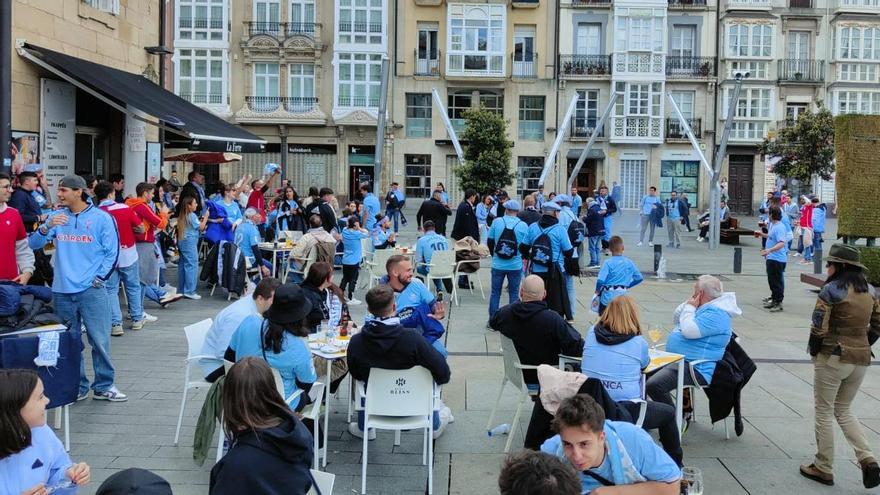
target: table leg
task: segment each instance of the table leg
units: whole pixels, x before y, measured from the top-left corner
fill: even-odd
[[[683,430],[683,401],[684,379],[685,361],[682,359],[678,361],[677,385],[676,390],[676,422],[679,434],[680,438]]]
[[[330,391],[331,371],[332,361],[328,359],[326,361],[327,365],[326,374],[327,379],[324,391],[325,396],[324,429],[323,433],[324,437],[324,455],[322,463],[322,467],[326,468],[327,456],[329,451],[328,446],[328,442],[329,434],[328,429],[329,425],[330,403],[329,405],[330,397]]]

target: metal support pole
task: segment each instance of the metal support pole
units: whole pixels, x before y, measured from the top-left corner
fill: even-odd
[[[612,92],[609,102],[603,114],[596,125],[587,144],[582,151],[580,156],[569,178],[567,185],[566,192],[570,191],[585,160],[593,146],[597,138],[599,133],[603,127],[615,104],[617,99],[621,94],[617,92]]]
[[[733,267],[733,271],[736,275],[742,273],[742,247],[734,247]]]
[[[543,186],[552,165],[555,160],[559,148],[570,126],[572,116],[576,108],[577,103],[579,99],[579,95],[575,93],[572,97],[562,121],[557,128],[557,134],[550,152],[545,160],[543,170],[538,182],[539,186]]]
[[[11,75],[12,77],[11,60],[13,47],[12,42],[12,0],[0,0],[0,140],[2,146],[2,169],[5,173],[10,171],[12,162],[11,143],[12,135],[11,110],[12,88]]]
[[[390,59],[386,56],[382,59],[381,72],[381,84],[378,113],[376,132],[376,143],[374,155],[374,191],[381,191],[382,179],[381,173],[384,155],[385,133],[385,127],[387,108],[387,97],[389,85]]]
[[[822,249],[814,249],[813,258],[813,270],[814,274],[822,274],[823,256]]]
[[[720,223],[719,219],[720,207],[720,183],[719,185],[721,167],[726,153],[727,145],[733,122],[738,100],[742,87],[742,81],[750,76],[749,72],[744,73],[737,73],[735,76],[735,83],[731,97],[729,101],[725,124],[715,159],[713,165],[713,172],[710,176],[711,187],[710,224],[710,238],[709,246],[710,250],[716,249],[720,242]]]
[[[656,273],[659,268],[660,261],[662,258],[662,243],[654,243],[653,249],[654,257],[654,272]]]
[[[432,88],[432,94],[434,102],[438,108],[441,119],[443,122],[457,155],[460,165],[464,165],[464,155],[456,133],[449,118],[445,107],[436,88]]]

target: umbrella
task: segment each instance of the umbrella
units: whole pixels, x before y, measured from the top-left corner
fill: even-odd
[[[235,153],[219,152],[189,152],[165,157],[163,161],[180,161],[198,164],[226,163],[234,161],[241,161],[242,157],[241,155]]]

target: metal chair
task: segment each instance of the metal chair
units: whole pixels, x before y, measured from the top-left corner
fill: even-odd
[[[394,250],[390,249],[379,249],[374,251],[371,261],[366,261],[369,273],[369,288],[373,288],[374,282],[378,285],[379,280],[386,275],[385,267],[388,260],[394,253]]]
[[[283,272],[282,283],[286,283],[288,275],[291,273],[299,274],[302,278],[305,278],[309,268],[317,259],[317,245],[310,250],[306,258],[299,258],[290,256],[287,262],[289,267]],[[301,269],[296,269],[291,261],[291,260],[296,261],[302,264]]]
[[[460,275],[464,275],[470,284],[470,277],[475,276],[480,290],[482,299],[486,299],[480,276],[478,275],[480,267],[480,260],[464,260],[456,262],[455,266],[454,280],[453,287],[453,295],[458,305],[458,292],[457,288],[458,284],[457,281]],[[476,265],[476,271],[469,273],[461,273],[461,267],[465,265]],[[471,294],[473,294],[473,289],[471,288]]]
[[[701,390],[709,387],[709,385],[701,385],[697,378],[697,373],[700,373],[695,369],[695,365],[706,362],[711,362],[705,359],[686,362],[686,369],[695,385],[684,385],[684,389],[689,389],[690,391],[692,412],[692,422],[697,422],[696,415],[696,390],[700,389]],[[726,440],[730,440],[727,418],[725,417],[723,421],[724,423],[725,436]]]
[[[504,365],[504,376],[494,405],[486,427],[487,431],[491,429],[495,416],[498,407],[506,384],[509,383],[515,387],[518,391],[518,402],[516,410],[504,451],[505,453],[509,452],[514,434],[514,429],[518,427],[522,408],[525,402],[530,395],[537,395],[537,390],[529,390],[523,379],[522,370],[537,370],[539,366],[527,365],[521,364],[513,342],[512,340],[503,335],[499,334]]]
[[[321,495],[332,495],[333,487],[335,483],[335,474],[319,471],[316,469],[312,469],[311,472],[313,478],[317,486],[313,486],[307,494],[308,495],[316,495],[320,492]]]

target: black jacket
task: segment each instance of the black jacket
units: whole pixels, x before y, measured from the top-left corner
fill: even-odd
[[[598,207],[591,207],[587,209],[587,213],[583,216],[582,221],[585,225],[588,236],[595,236],[604,235],[605,231],[604,222],[604,218],[599,213]]]
[[[541,212],[534,208],[526,208],[518,213],[518,217],[528,225],[530,225],[540,220],[541,216]]]
[[[16,188],[8,201],[8,205],[16,209],[19,213],[25,226],[26,231],[29,233],[35,230],[34,225],[39,223],[39,217],[42,213],[40,208],[37,202],[34,198],[31,193],[20,188]]]
[[[236,495],[246,493],[269,495],[304,495],[312,488],[312,479],[309,471],[313,456],[312,437],[306,426],[297,419],[291,417],[278,426],[255,432],[249,431],[238,437],[229,451],[211,470],[209,495]]]
[[[356,380],[367,381],[371,368],[398,370],[408,369],[415,366],[422,366],[430,371],[436,383],[440,385],[447,383],[450,378],[450,369],[444,357],[428,343],[419,331],[404,328],[396,318],[388,320],[372,320],[367,322],[360,333],[352,337],[348,348],[347,359],[350,374]]]
[[[454,240],[459,240],[465,237],[469,236],[479,242],[480,236],[478,224],[476,217],[474,208],[467,200],[463,200],[459,205],[456,212],[453,229],[451,236]]]
[[[436,232],[441,235],[446,235],[446,229],[447,219],[452,213],[450,208],[442,203],[431,198],[422,203],[416,215],[417,223],[418,227],[422,227],[424,221],[430,220],[434,222]]]
[[[322,199],[319,199],[312,203],[307,208],[305,222],[310,229],[311,225],[308,220],[311,216],[316,214],[320,216],[322,223],[322,227],[329,233],[339,224],[332,206]]]
[[[757,369],[756,365],[735,340],[732,337],[725,351],[724,357],[717,362],[710,386],[705,390],[710,402],[710,416],[713,423],[722,420],[730,415],[731,410],[733,410],[735,419],[735,429],[738,436],[742,434],[741,403],[740,397],[742,389],[748,382]]]
[[[584,342],[577,331],[560,315],[549,308],[545,301],[524,302],[520,301],[503,307],[497,311],[490,321],[490,327],[500,332],[513,341],[521,363],[525,365],[535,365],[546,364],[556,366],[559,361],[559,354],[578,356],[582,355]],[[537,383],[537,376],[535,370],[524,370],[523,375],[526,383]]]
[[[182,198],[186,196],[190,196],[196,198],[197,204],[197,209],[196,211],[197,215],[201,215],[205,205],[203,203],[202,197],[195,185],[191,182],[187,182],[187,183],[183,185],[180,192],[179,197]]]
[[[312,303],[312,309],[305,319],[306,326],[314,331],[320,326],[322,320],[329,319],[329,310],[326,303],[326,292],[306,282],[299,284],[303,291],[304,296]]]

